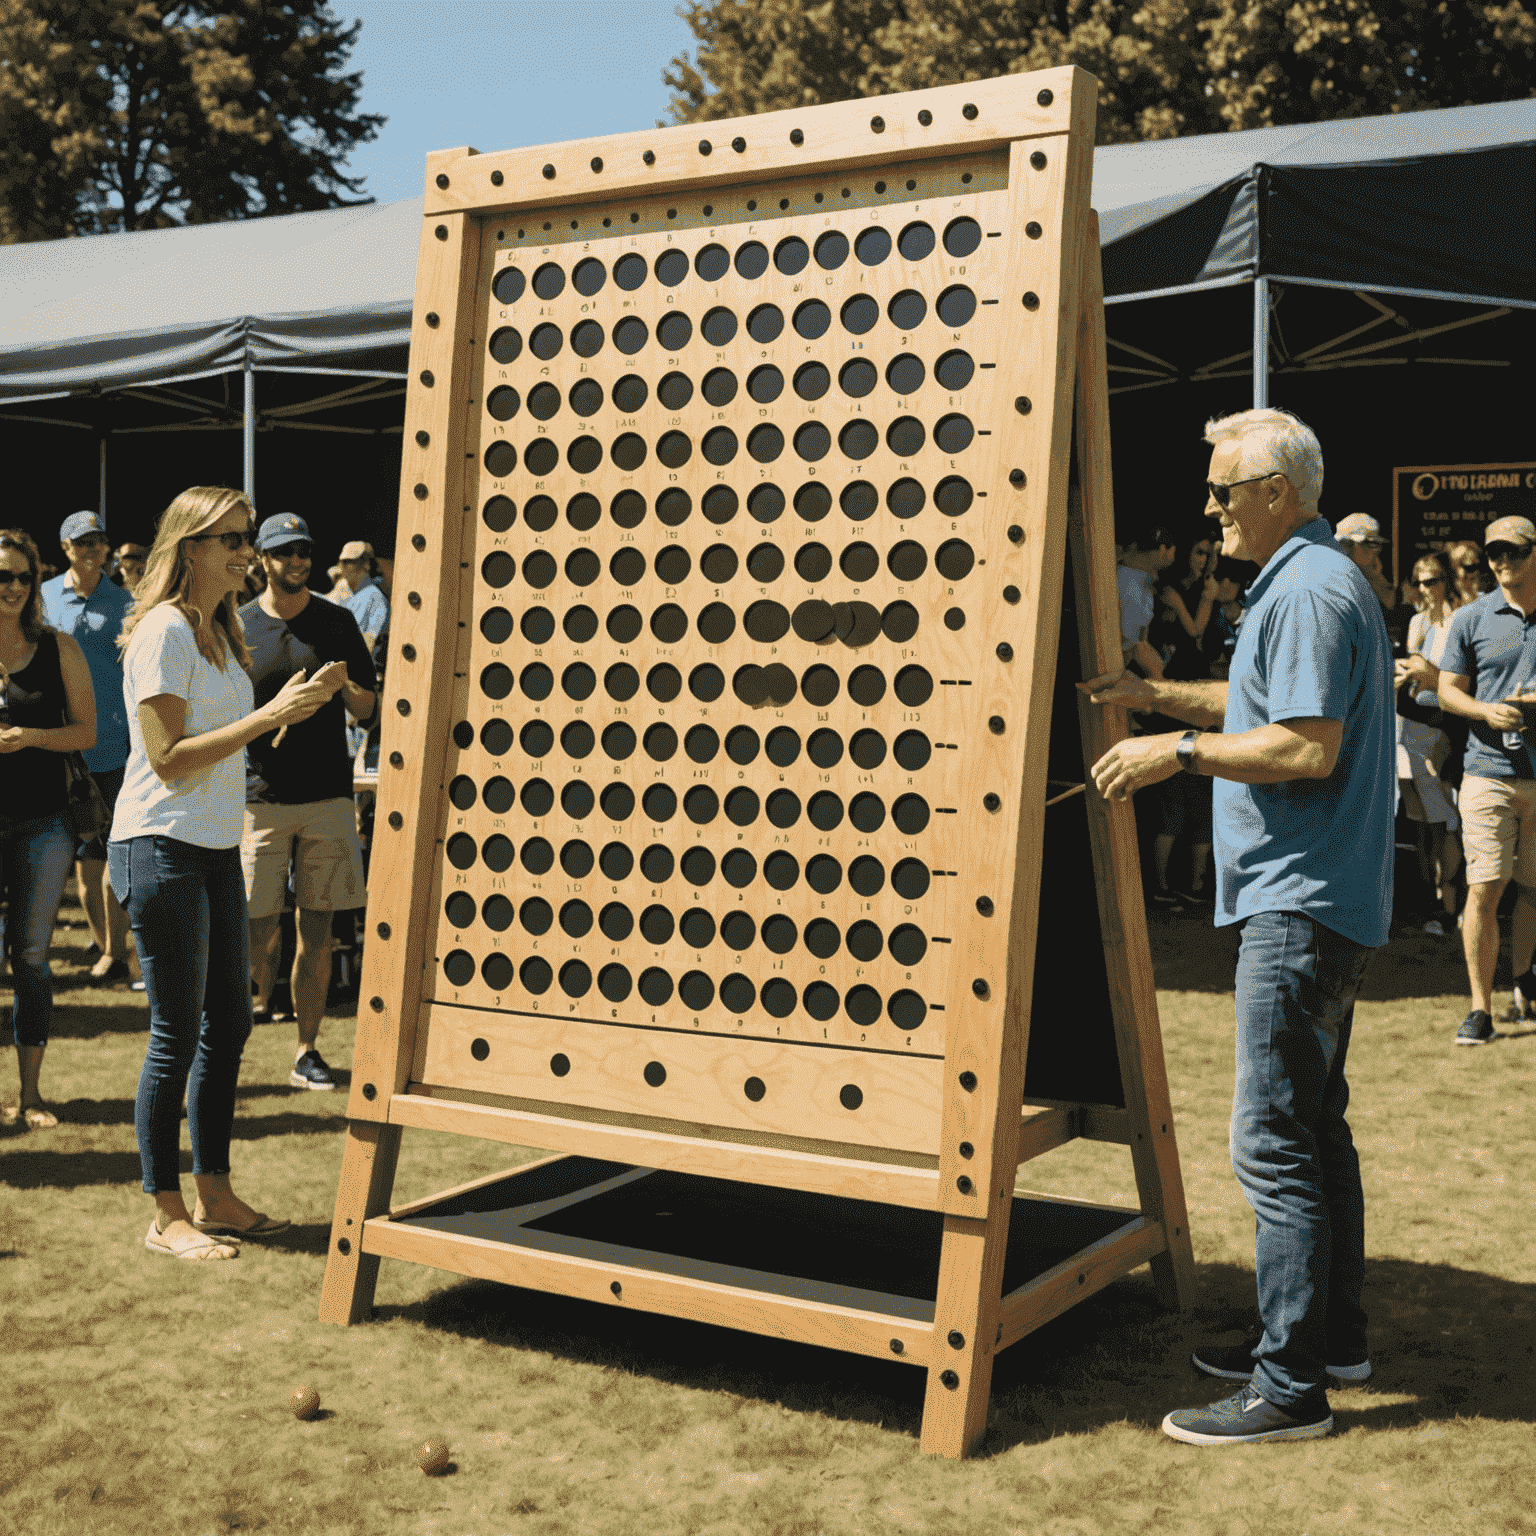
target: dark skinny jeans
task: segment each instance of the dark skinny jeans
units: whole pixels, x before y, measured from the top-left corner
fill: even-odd
[[[247,904],[239,848],[209,849],[164,836],[141,836],[108,844],[108,865],[112,887],[132,926],[150,1009],[150,1042],[136,1093],[135,1126],[146,1194],[179,1190],[179,1144],[181,1105],[185,1094],[194,1174],[217,1175],[229,1173],[229,1148],[241,1054],[252,1027]]]

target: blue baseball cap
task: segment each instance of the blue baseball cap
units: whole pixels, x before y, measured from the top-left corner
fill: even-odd
[[[295,514],[282,513],[266,518],[260,526],[256,542],[257,551],[266,552],[297,541],[312,541],[306,522]]]
[[[77,540],[88,534],[106,535],[106,527],[104,521],[98,513],[89,511],[79,511],[67,517],[60,527],[59,536],[60,540]]]

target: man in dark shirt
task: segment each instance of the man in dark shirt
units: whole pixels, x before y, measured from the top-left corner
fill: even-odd
[[[365,885],[355,819],[346,714],[367,720],[375,706],[375,676],[367,647],[350,613],[308,592],[312,553],[309,531],[302,518],[286,513],[266,519],[258,532],[257,552],[268,582],[260,597],[239,609],[252,657],[250,668],[258,708],[270,700],[297,670],[311,677],[327,663],[343,662],[346,678],[332,698],[307,720],[256,738],[247,748],[247,800],[242,852],[249,908],[252,969],[258,1014],[268,1006],[276,961],[270,951],[285,900],[291,868],[296,901],[297,948],[291,980],[299,1047],[290,1081],[295,1087],[334,1089],[335,1079],[316,1046],[329,983],[333,913],[365,905]]]

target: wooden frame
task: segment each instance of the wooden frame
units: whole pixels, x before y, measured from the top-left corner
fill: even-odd
[[[488,156],[464,149],[431,155],[417,288],[367,946],[347,1134],[320,1316],[347,1324],[367,1315],[381,1256],[902,1359],[929,1367],[922,1448],[963,1456],[982,1436],[994,1353],[1099,1286],[1148,1261],[1167,1304],[1188,1299],[1193,1269],[1158,1030],[1131,808],[1047,787],[1053,710],[1062,704],[1057,634],[1075,633],[1082,676],[1118,656],[1098,232],[1088,204],[1095,92],[1091,76],[1067,69],[750,119]],[[817,1300],[840,1291],[699,1260],[690,1274],[634,1246],[608,1258],[507,1215],[540,1179],[576,1179],[590,1181],[563,1201],[595,1210],[638,1177],[804,1204],[805,1213],[883,1208],[928,1223],[936,1268],[927,1299]],[[1042,858],[1062,827],[1096,878],[1077,917],[1103,934],[1107,993],[1078,1050],[1030,1051],[1030,1014],[1041,1005]],[[390,1211],[395,1162],[406,1127],[547,1147],[566,1158]],[[1112,1211],[1014,1196],[1015,1169],[1078,1135],[1130,1146],[1140,1210]],[[1126,729],[1112,712],[1080,708],[1081,751],[1090,762]],[[1082,1240],[1065,1258],[1035,1234],[1064,1221]]]

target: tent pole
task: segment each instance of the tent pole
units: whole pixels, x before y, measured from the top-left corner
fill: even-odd
[[[248,359],[244,368],[243,450],[243,487],[245,495],[254,505],[255,495],[255,436],[256,420],[254,371]]]
[[[1269,403],[1269,373],[1268,364],[1269,342],[1269,293],[1267,276],[1259,275],[1254,278],[1254,293],[1252,359],[1252,402],[1255,409],[1268,407]]]

